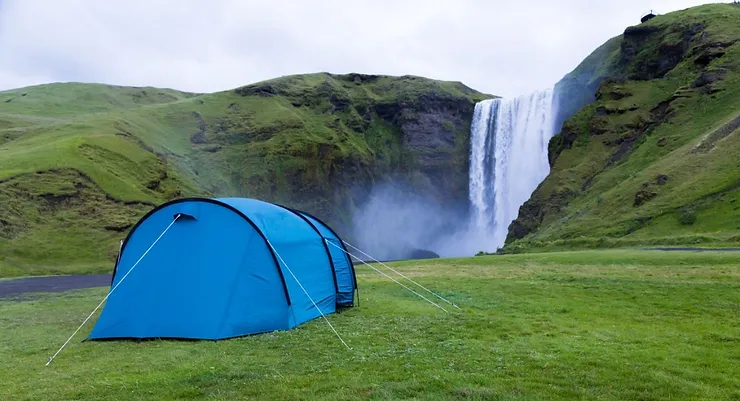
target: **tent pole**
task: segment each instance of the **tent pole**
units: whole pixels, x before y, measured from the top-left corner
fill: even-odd
[[[103,304],[115,290],[126,278],[141,261],[172,226],[176,222],[180,215],[177,215],[169,225],[159,236],[144,253],[126,274],[121,279],[108,293],[104,298],[82,323],[53,356],[48,361],[45,366],[49,366],[55,358],[93,315]]]
[[[394,269],[364,252],[358,248],[350,244],[345,241],[342,241],[347,245],[356,250],[360,252],[374,261],[387,268],[404,278],[415,284],[426,291],[449,304],[458,309],[460,308],[455,304],[446,299],[423,286],[417,282],[406,276]],[[355,258],[359,260],[359,258]]]
[[[330,243],[331,245],[343,250],[345,252],[350,256],[353,257],[377,272],[382,275],[388,278],[425,300],[431,304],[447,313],[449,312],[446,309],[434,302],[425,297],[409,287],[383,272],[364,261],[352,254],[338,246]]]

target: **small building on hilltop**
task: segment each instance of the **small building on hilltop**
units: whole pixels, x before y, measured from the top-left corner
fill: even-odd
[[[644,23],[656,17],[656,13],[655,15],[652,10],[650,12],[646,14],[641,17],[641,23]]]

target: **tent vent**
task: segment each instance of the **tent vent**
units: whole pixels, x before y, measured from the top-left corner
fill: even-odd
[[[177,214],[173,215],[173,219],[178,219],[178,221],[193,221],[197,220],[196,218],[190,215],[182,213],[175,213]]]

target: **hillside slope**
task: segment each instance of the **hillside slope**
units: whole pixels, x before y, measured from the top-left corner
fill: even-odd
[[[536,248],[659,244],[732,243],[740,240],[740,68],[740,7],[729,4],[712,4],[662,15],[642,24],[627,28],[622,36],[610,40],[559,84],[562,99],[572,99],[577,105],[588,104],[566,121],[560,134],[552,139],[550,146],[551,173],[520,210],[519,217],[510,227],[505,253]],[[596,89],[590,104],[589,88]]]
[[[73,83],[45,85],[0,92],[0,216],[0,276],[87,271],[115,258],[119,242],[138,218],[158,203],[184,196],[247,196],[285,204],[312,212],[342,230],[355,206],[363,201],[373,183],[398,176],[415,190],[447,203],[467,198],[468,130],[475,102],[488,97],[459,83],[435,81],[411,76],[334,75],[325,73],[284,77],[214,94],[195,94],[155,88],[132,88]]]

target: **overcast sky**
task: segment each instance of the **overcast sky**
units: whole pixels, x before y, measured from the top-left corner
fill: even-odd
[[[641,16],[652,9],[662,13],[710,2],[691,0],[508,0],[357,0],[0,0],[0,90],[56,81],[98,82],[123,85],[167,87],[196,92],[209,92],[225,90],[277,76],[309,72],[356,72],[399,75],[408,74],[458,81],[483,92],[509,97],[551,86],[605,40],[622,33],[625,27],[638,23]]]

